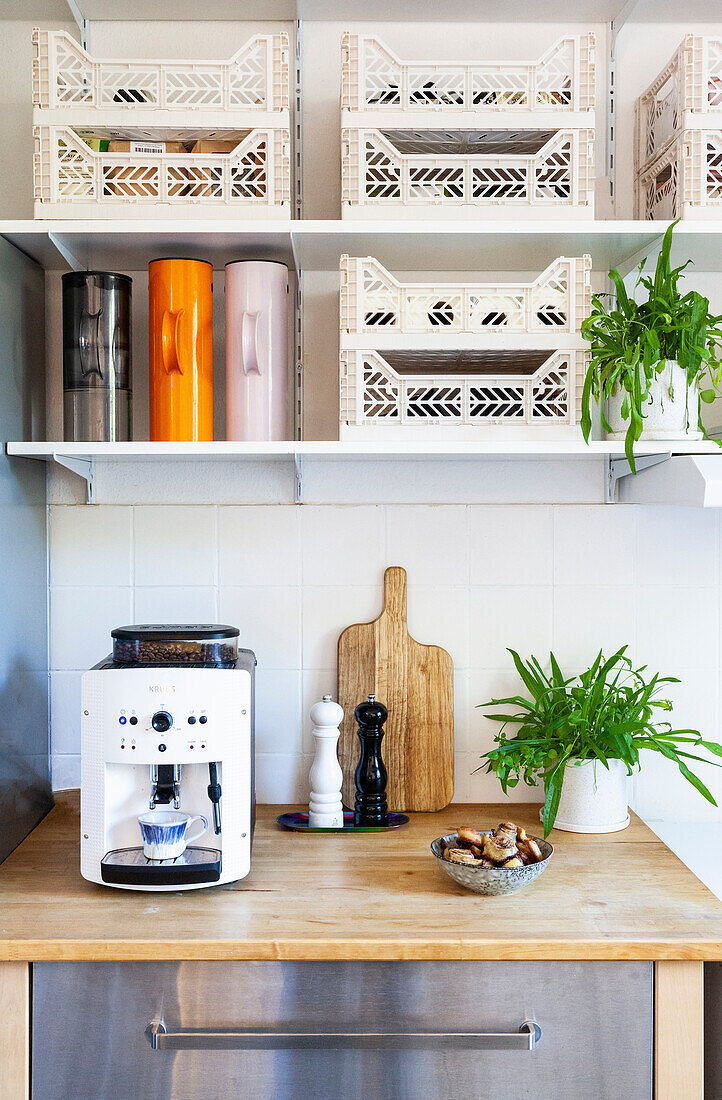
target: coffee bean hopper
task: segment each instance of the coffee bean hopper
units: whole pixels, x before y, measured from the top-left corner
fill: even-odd
[[[255,655],[238,647],[239,629],[224,625],[135,625],[112,630],[113,653],[82,677],[81,724],[81,874],[88,880],[126,889],[170,891],[227,883],[243,878],[249,873],[255,810],[254,769],[254,691]],[[207,818],[209,825],[206,833],[175,859],[151,860],[144,854],[138,819],[149,812],[174,810]]]

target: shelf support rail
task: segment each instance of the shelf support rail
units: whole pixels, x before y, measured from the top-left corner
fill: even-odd
[[[86,503],[90,505],[95,504],[95,476],[94,461],[92,457],[70,456],[59,453],[53,453],[53,459],[56,463],[85,480],[86,484]]]
[[[623,456],[605,456],[605,503],[610,504],[618,503],[618,496],[617,487],[620,480],[629,476],[634,476],[627,458]],[[672,459],[671,451],[657,454],[640,455],[635,458],[635,463],[637,475],[644,471]]]
[[[609,50],[607,58],[607,71],[608,117],[606,131],[607,175],[609,181],[610,193],[614,210],[616,210],[616,171],[615,154],[616,132],[616,47],[618,35],[637,4],[637,0],[624,0],[619,10],[608,26]]]
[[[294,500],[296,504],[303,504],[303,456],[294,452]]]
[[[302,21],[297,19],[295,27],[294,60],[294,117],[295,121],[294,138],[294,176],[296,216],[302,218],[303,201],[302,188],[302,140],[303,128],[302,123],[304,98],[302,94]]]

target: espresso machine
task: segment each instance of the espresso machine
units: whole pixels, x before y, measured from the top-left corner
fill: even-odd
[[[191,889],[237,881],[249,873],[255,813],[254,764],[254,678],[256,661],[253,652],[238,648],[238,628],[221,625],[134,625],[112,630],[113,652],[81,678],[81,874],[90,881],[121,888],[154,891]],[[142,845],[139,818],[151,811],[177,811],[206,817],[209,826],[203,835],[175,859],[148,859]]]

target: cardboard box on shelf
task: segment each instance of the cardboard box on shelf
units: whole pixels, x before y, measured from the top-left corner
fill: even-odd
[[[128,198],[136,198],[140,196],[160,197],[160,181],[158,171],[146,164],[139,163],[126,166],[110,166],[104,169],[104,194]],[[164,153],[183,154],[187,152],[186,143],[176,140],[160,141],[137,139],[115,139],[108,142],[108,153],[134,153],[142,155],[155,155]],[[183,194],[187,183],[185,172],[180,168],[174,168],[168,173],[176,178],[170,181],[169,188],[176,194]]]
[[[240,142],[241,138],[236,138],[232,139],[199,139],[192,145],[191,152],[203,154],[214,153],[228,153],[233,151]]]

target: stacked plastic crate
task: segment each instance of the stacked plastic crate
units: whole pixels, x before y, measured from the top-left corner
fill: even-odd
[[[578,438],[582,386],[587,360],[579,328],[590,307],[591,258],[559,258],[531,283],[448,282],[438,275],[430,282],[401,282],[373,258],[341,257],[340,322],[340,439],[469,441],[492,438],[526,440]]]
[[[462,63],[404,62],[374,36],[346,33],[342,41],[342,212],[344,217],[419,217],[424,208],[434,207],[434,217],[499,216],[500,208],[509,208],[509,217],[594,217],[594,105],[595,87],[594,36],[590,34],[561,38],[537,62]]]
[[[267,217],[290,217],[289,37],[284,33],[255,36],[227,62],[94,60],[68,33],[33,31],[34,163],[35,217],[40,218],[129,218],[178,214],[179,207],[197,206],[199,216],[227,216],[230,210]]]
[[[635,182],[636,216],[642,219],[658,219],[719,217],[722,213],[722,38],[687,35],[670,62],[636,103]]]

